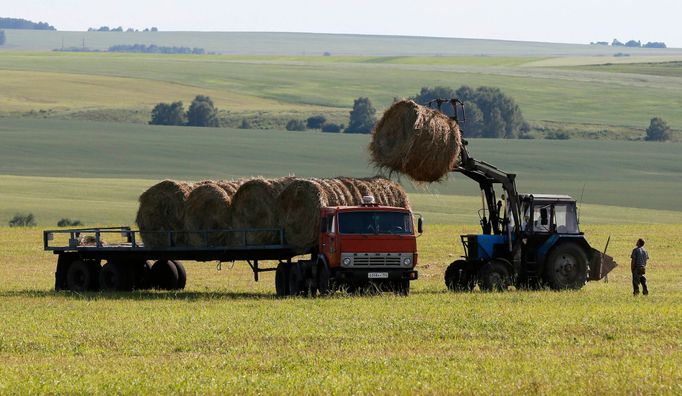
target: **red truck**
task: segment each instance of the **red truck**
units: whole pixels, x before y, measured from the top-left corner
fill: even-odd
[[[276,271],[275,282],[277,296],[326,294],[340,288],[352,291],[367,284],[405,294],[409,293],[410,281],[418,279],[418,273],[414,269],[417,263],[416,237],[422,232],[422,218],[418,219],[416,233],[412,213],[409,209],[375,205],[372,197],[366,197],[364,205],[356,206],[322,208],[318,245],[307,252],[310,258],[294,261],[299,252],[288,244],[283,229],[244,229],[192,231],[203,235],[206,242],[203,246],[187,246],[177,243],[180,235],[189,231],[161,231],[169,241],[167,247],[145,247],[141,240],[139,231],[126,227],[45,230],[43,237],[44,249],[58,255],[55,283],[55,290],[91,291],[110,290],[121,291],[152,288],[175,290],[185,288],[186,272],[180,260],[233,262],[246,261],[252,269],[255,282],[261,272]],[[263,245],[248,244],[248,234],[269,232],[278,236],[278,243]],[[242,242],[229,245],[211,245],[211,234],[235,233]],[[260,267],[260,261],[278,261],[276,267]]]

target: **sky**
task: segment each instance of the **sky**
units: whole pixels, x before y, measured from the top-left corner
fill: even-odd
[[[110,1],[88,0],[57,0],[53,1],[27,0],[0,0],[0,16],[22,18],[50,23],[60,30],[85,30],[89,27],[110,26],[141,28],[155,26],[164,31],[252,31],[338,33],[476,38],[567,43],[620,40],[663,41],[670,47],[682,48],[682,26],[678,23],[682,13],[682,0],[614,1],[584,0],[559,1],[545,0],[470,0],[466,1],[416,0],[269,0],[247,1],[211,0],[124,0]]]

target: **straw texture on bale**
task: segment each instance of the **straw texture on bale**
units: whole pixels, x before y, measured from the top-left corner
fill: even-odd
[[[373,195],[377,203],[381,205],[403,207],[410,209],[406,194],[400,185],[390,180],[378,177],[365,179],[356,179],[344,177],[334,179],[297,179],[291,182],[280,194],[277,200],[277,207],[279,218],[279,224],[284,230],[287,243],[291,245],[300,253],[305,253],[317,245],[318,241],[320,225],[320,208],[328,206],[349,206],[362,204],[362,196]]]
[[[371,161],[378,167],[405,174],[416,181],[425,182],[433,182],[442,180],[448,172],[456,167],[461,146],[461,139],[459,127],[456,123],[443,113],[424,107],[410,100],[402,100],[392,105],[383,115],[374,129],[369,147]]]
[[[277,205],[277,199],[279,195],[294,179],[288,178],[270,179],[257,178],[246,182],[239,187],[233,198],[230,210],[230,228],[237,229],[262,228],[279,228]],[[265,231],[261,232],[233,233],[231,242],[237,245],[244,244],[244,236],[247,245],[262,244],[275,244],[280,242],[279,232],[273,231]]]
[[[159,231],[176,231],[184,229],[184,218],[185,202],[193,187],[187,183],[170,180],[164,180],[145,191],[139,198],[139,208],[136,218],[136,222],[141,232],[141,237],[146,247],[165,247],[169,246],[168,236],[164,233],[153,233]],[[180,233],[175,241],[177,245],[185,244],[183,237]]]
[[[215,182],[205,182],[193,188],[189,194],[185,203],[184,220],[184,230],[186,230],[186,241],[191,246],[215,246],[228,244],[228,234],[212,232],[204,234],[202,231],[224,229],[229,228],[229,212],[231,201],[231,194],[229,194]]]

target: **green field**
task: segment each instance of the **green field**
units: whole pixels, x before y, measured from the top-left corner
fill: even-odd
[[[4,114],[20,114],[38,117],[87,118],[83,113],[90,113],[90,119],[101,119],[102,113],[133,112],[126,117],[131,121],[144,122],[149,118],[145,115],[157,102],[183,99],[187,103],[197,94],[209,94],[228,117],[250,117],[256,114],[275,117],[285,112],[300,113],[299,119],[312,114],[324,114],[336,121],[347,123],[347,113],[356,97],[367,96],[382,110],[396,97],[414,96],[423,86],[445,85],[457,88],[462,85],[499,87],[516,100],[531,123],[551,121],[569,125],[576,131],[587,125],[598,125],[605,129],[624,127],[632,129],[631,136],[644,135],[643,130],[653,116],[664,117],[676,131],[681,129],[682,81],[679,77],[586,70],[562,66],[561,62],[554,67],[533,66],[543,58],[457,57],[442,58],[366,57],[273,57],[233,55],[227,56],[182,56],[164,55],[1,52],[0,57],[0,90],[8,93],[0,98],[0,105]],[[561,58],[568,65],[572,58]]]
[[[647,238],[652,259],[648,271],[651,296],[632,298],[627,265],[621,265],[609,277],[609,283],[591,283],[579,292],[526,292],[453,294],[446,292],[441,280],[444,266],[462,253],[455,235],[474,230],[467,227],[430,227],[419,241],[421,274],[410,297],[337,295],[319,299],[274,299],[271,272],[254,284],[243,263],[217,271],[213,263],[188,263],[188,288],[182,292],[85,293],[51,292],[55,257],[41,251],[39,230],[0,229],[0,269],[3,274],[0,296],[0,394],[50,393],[127,394],[181,393],[277,393],[294,389],[301,394],[408,394],[510,393],[517,394],[676,394],[682,392],[682,319],[679,263],[681,226],[648,226],[592,226],[587,230],[591,239],[602,240],[613,234],[610,250],[624,264],[636,234]]]
[[[1,218],[4,223],[17,212],[34,212],[40,224],[53,225],[62,217],[75,217],[91,224],[112,223],[129,223],[134,216],[137,196],[150,184],[165,178],[193,181],[258,176],[275,177],[294,175],[303,177],[370,176],[377,172],[368,164],[366,149],[369,137],[360,135],[282,132],[203,128],[161,127],[130,124],[44,120],[4,119],[0,125],[0,178]],[[584,213],[601,223],[679,222],[679,197],[682,193],[682,164],[679,160],[680,143],[659,144],[642,142],[521,140],[515,141],[476,139],[470,142],[470,154],[518,175],[518,186],[521,191],[567,193],[594,207]],[[478,189],[471,180],[455,175],[443,183],[425,186],[414,185],[404,178],[403,184],[415,197],[415,210],[437,215],[438,222],[475,223]],[[626,207],[658,210],[663,212],[626,209]],[[469,196],[450,200],[446,195]]]

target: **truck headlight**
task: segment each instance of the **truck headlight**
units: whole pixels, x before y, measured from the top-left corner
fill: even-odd
[[[408,266],[411,265],[412,261],[411,258],[408,257],[403,259],[403,264],[404,266]]]
[[[350,257],[345,257],[347,258],[344,258],[342,262],[344,266],[350,266],[352,261]]]

